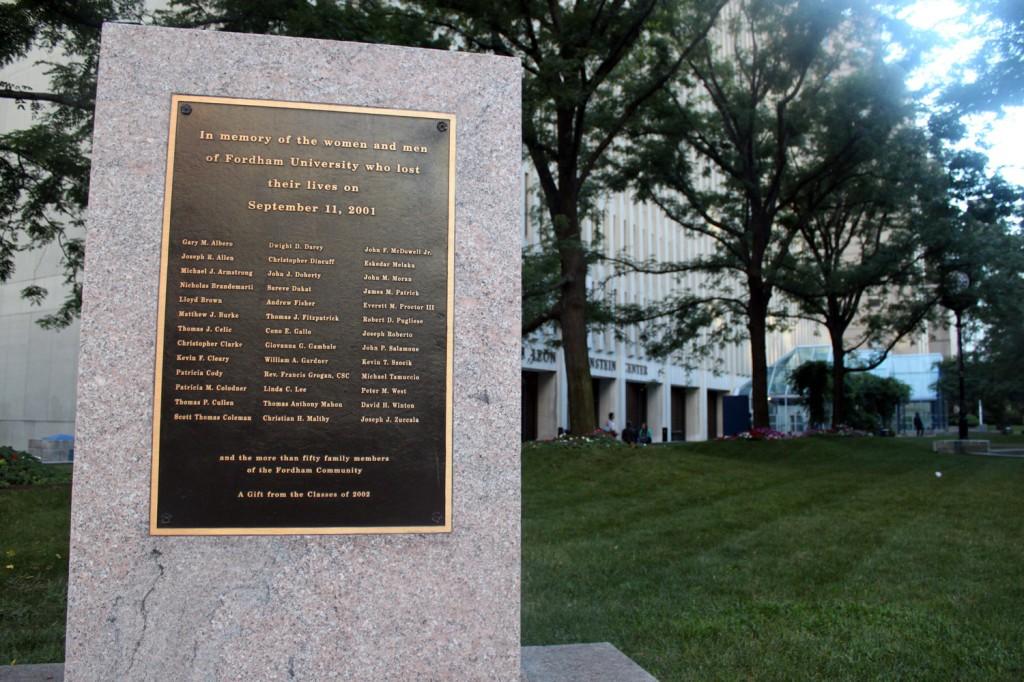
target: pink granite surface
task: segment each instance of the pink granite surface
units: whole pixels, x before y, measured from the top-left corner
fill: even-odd
[[[350,43],[113,25],[104,28],[93,161],[82,330],[72,519],[66,674],[68,680],[486,680],[520,678],[519,282],[520,68],[514,59]],[[175,93],[273,99],[451,112],[458,116],[457,154],[453,533],[433,535],[210,537],[151,537],[148,532],[152,392],[161,220],[170,94]]]

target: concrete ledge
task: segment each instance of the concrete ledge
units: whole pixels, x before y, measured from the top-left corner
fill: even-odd
[[[962,454],[974,454],[987,453],[990,448],[990,441],[986,440],[939,440],[933,442],[933,452],[941,453]]]
[[[522,647],[522,682],[657,682],[657,680],[610,643],[597,643],[549,646],[534,646]],[[6,666],[0,666],[0,682],[64,682],[64,663],[49,663]]]
[[[34,664],[22,665],[0,666],[0,682],[64,682],[64,663],[49,663],[47,664]]]
[[[522,666],[524,682],[657,682],[656,679],[610,643],[598,643],[546,646],[522,646]]]

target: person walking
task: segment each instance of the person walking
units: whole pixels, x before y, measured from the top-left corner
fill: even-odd
[[[922,437],[924,434],[924,425],[919,413],[915,412],[914,420],[913,421],[917,437]]]

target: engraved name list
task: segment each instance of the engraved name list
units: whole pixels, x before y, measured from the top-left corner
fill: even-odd
[[[150,527],[153,534],[238,534],[442,532],[451,530],[451,388],[454,208],[454,117],[448,114],[178,95],[172,98],[158,318]]]

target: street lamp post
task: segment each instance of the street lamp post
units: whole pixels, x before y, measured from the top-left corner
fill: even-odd
[[[965,375],[962,339],[962,309],[954,310],[956,325],[957,344],[958,392],[958,440],[966,440],[968,437],[968,428],[966,411],[965,388]]]

